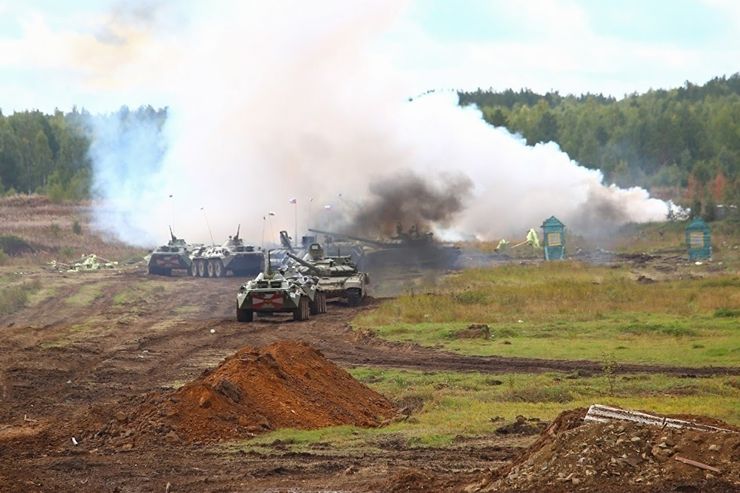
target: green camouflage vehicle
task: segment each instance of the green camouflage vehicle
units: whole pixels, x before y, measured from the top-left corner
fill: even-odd
[[[358,306],[366,296],[366,286],[370,282],[367,274],[359,271],[350,256],[338,256],[324,257],[322,246],[316,242],[308,246],[308,253],[303,259],[291,253],[286,254],[300,265],[299,270],[318,277],[320,289],[326,293],[327,300],[332,301],[340,300],[345,301],[351,306]]]
[[[217,278],[226,276],[229,272],[235,276],[252,276],[262,271],[264,260],[264,254],[260,248],[250,245],[245,245],[243,241],[239,236],[239,227],[236,235],[232,236],[221,246],[213,246],[197,250],[192,259],[195,268],[191,273],[200,277],[213,277]]]
[[[158,275],[171,276],[173,270],[182,270],[187,271],[191,275],[193,271],[193,263],[191,258],[192,250],[198,246],[188,244],[182,239],[175,236],[170,228],[171,239],[167,244],[159,247],[152,252],[148,264],[148,273],[152,275]]]
[[[325,313],[327,309],[327,301],[326,294],[319,287],[319,279],[299,272],[289,272],[284,269],[276,272],[269,268],[270,264],[270,257],[268,252],[265,270],[254,279],[242,284],[237,293],[236,317],[239,322],[252,322],[255,313],[270,313],[288,312],[293,314],[293,320],[298,321],[307,320],[311,314]]]

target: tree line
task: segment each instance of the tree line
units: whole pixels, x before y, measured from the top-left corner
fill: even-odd
[[[670,188],[683,191],[682,197],[689,200],[713,202],[728,201],[737,203],[740,198],[738,171],[740,167],[740,73],[727,77],[717,77],[700,86],[687,81],[682,87],[666,90],[651,90],[643,94],[630,94],[619,100],[599,94],[561,96],[557,91],[541,95],[528,90],[495,92],[490,89],[459,93],[460,105],[477,105],[487,122],[495,126],[501,126],[521,135],[529,145],[545,142],[556,142],[570,157],[586,167],[601,169],[608,182],[623,186],[641,185],[655,189]]]
[[[90,199],[92,184],[92,162],[89,155],[90,146],[97,129],[104,128],[106,123],[115,122],[114,128],[124,129],[128,122],[134,123],[146,119],[155,119],[161,126],[166,119],[167,110],[144,106],[132,111],[125,106],[113,113],[93,115],[84,110],[75,109],[66,113],[58,110],[51,114],[34,111],[17,112],[6,116],[0,110],[0,195],[41,193],[47,195],[54,201]]]
[[[689,200],[737,203],[740,199],[740,73],[727,77],[717,77],[702,85],[686,82],[682,87],[628,95],[621,99],[595,94],[561,96],[557,91],[541,95],[528,90],[495,92],[490,89],[459,93],[460,105],[478,105],[487,123],[521,134],[529,145],[553,141],[583,166],[601,169],[608,182],[624,186],[638,185],[677,190],[673,198],[679,195]],[[47,114],[37,111],[17,112],[6,116],[0,110],[0,194],[25,193],[45,193],[55,200],[77,200],[91,197],[92,167],[89,150],[97,128],[112,128],[121,132],[141,121],[156,121],[160,129],[167,117],[167,110],[146,106],[132,111],[125,107],[111,114],[92,115],[85,110]]]

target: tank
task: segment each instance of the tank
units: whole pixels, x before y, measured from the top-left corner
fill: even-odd
[[[162,245],[152,252],[148,264],[148,273],[152,275],[158,275],[171,276],[173,270],[183,270],[191,274],[193,273],[192,250],[198,246],[188,245],[185,240],[176,237],[170,227],[170,232],[171,238],[166,245]]]
[[[230,273],[235,276],[254,276],[262,271],[264,260],[264,255],[261,248],[250,245],[245,245],[243,241],[239,236],[240,227],[238,227],[236,234],[230,237],[223,245],[200,248],[193,252],[192,261],[195,266],[191,271],[192,274],[201,277],[223,277]]]
[[[320,289],[326,293],[327,300],[332,301],[340,300],[345,301],[351,306],[358,306],[366,296],[366,286],[369,282],[369,277],[365,272],[360,272],[350,256],[324,256],[323,248],[317,242],[309,245],[308,252],[303,259],[291,253],[286,254],[299,265],[299,271],[317,276]]]
[[[270,267],[276,270],[287,266],[289,259],[287,256],[288,252],[301,255],[304,252],[300,249],[296,249],[292,244],[292,240],[287,231],[283,230],[279,232],[281,248],[271,249],[270,259],[271,265]]]
[[[326,245],[341,243],[351,256],[361,270],[372,270],[387,267],[400,267],[424,269],[455,268],[461,252],[458,246],[437,241],[432,232],[420,232],[415,225],[405,232],[400,224],[396,227],[396,234],[388,240],[376,240],[334,232],[312,229],[308,230],[315,233],[323,234],[327,240]]]
[[[327,308],[327,299],[326,295],[319,286],[319,279],[315,276],[309,275],[293,270],[280,269],[276,271],[270,268],[270,253],[268,253],[265,270],[254,279],[242,284],[237,293],[236,314],[237,322],[249,322],[253,321],[255,313],[272,313],[287,312],[292,313],[295,321],[307,320],[311,315],[325,313]]]

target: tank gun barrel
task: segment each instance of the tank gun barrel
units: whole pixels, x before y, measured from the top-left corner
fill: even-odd
[[[315,274],[319,274],[322,272],[317,267],[310,263],[304,260],[290,252],[286,252],[286,255],[308,269]]]
[[[287,232],[287,231],[284,230],[279,232],[281,245],[287,250],[291,252],[294,252],[294,250],[291,243],[291,240]]]
[[[385,242],[364,238],[346,234],[332,232],[309,228],[309,231],[312,232],[340,238],[344,238],[361,242],[381,247],[393,246],[394,245]]]

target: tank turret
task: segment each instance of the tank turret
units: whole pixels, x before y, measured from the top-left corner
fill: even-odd
[[[320,289],[325,292],[328,300],[346,300],[351,306],[358,305],[366,295],[366,285],[370,283],[367,273],[360,272],[349,256],[327,257],[320,257],[304,259],[289,252],[286,255],[294,261],[307,273],[318,277],[318,284]],[[320,244],[312,244],[309,248],[309,253],[315,245],[320,248]]]

